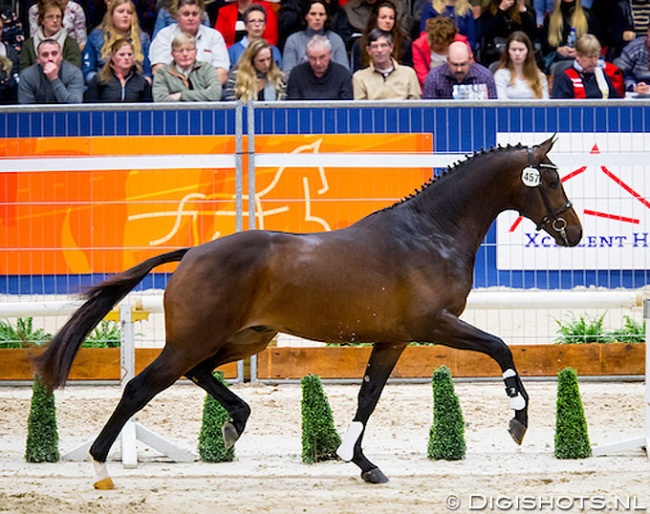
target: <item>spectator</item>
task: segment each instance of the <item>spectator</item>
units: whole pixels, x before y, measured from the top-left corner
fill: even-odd
[[[37,62],[36,48],[40,42],[46,39],[53,39],[57,41],[62,49],[63,59],[68,62],[80,68],[81,68],[81,54],[78,43],[74,39],[67,35],[66,30],[62,27],[63,11],[63,4],[58,0],[51,0],[47,3],[43,3],[39,4],[38,22],[39,27],[34,36],[27,39],[24,44],[20,56],[20,70],[23,70]]]
[[[499,60],[506,41],[511,33],[515,31],[524,31],[533,42],[536,38],[536,26],[534,14],[528,8],[525,0],[491,0],[479,18],[477,30],[479,37],[479,62],[487,67],[492,63]]]
[[[0,35],[0,39],[7,45],[13,47],[18,56],[22,49],[22,45],[25,40],[22,23],[14,11],[7,5],[2,5],[0,8],[0,20],[2,21],[3,25],[2,33]]]
[[[176,6],[177,2],[173,0],[164,0],[158,3],[158,11],[153,29],[152,40],[155,38],[159,31],[168,26],[176,23]],[[210,19],[204,9],[203,3],[201,3],[201,7],[204,11],[203,13],[202,24],[207,27],[211,27],[215,24],[210,22]]]
[[[278,24],[279,36],[278,47],[283,50],[287,39],[290,35],[303,29],[304,15],[305,4],[310,0],[281,0],[281,6],[278,15]],[[348,22],[346,13],[338,0],[325,0],[328,5],[328,17],[331,30],[337,33],[343,40],[347,49],[352,35],[352,29]]]
[[[614,62],[624,75],[626,91],[632,92],[643,95],[650,95],[650,26],[647,31],[646,36],[634,39],[624,48],[620,56]]]
[[[107,61],[100,72],[94,75],[84,95],[84,101],[96,103],[103,102],[117,103],[122,102],[153,102],[150,82],[143,76],[140,64],[134,59],[134,51],[132,42],[127,39],[117,39],[112,43]]]
[[[555,7],[544,23],[541,36],[542,52],[547,73],[554,75],[557,67],[558,72],[565,68],[570,67],[575,57],[575,41],[587,33],[593,33],[595,22],[588,11],[582,8],[582,0],[555,0]]]
[[[391,34],[394,48],[392,57],[400,64],[411,66],[413,65],[412,52],[411,48],[412,42],[409,35],[401,32],[400,26],[397,22],[397,10],[392,0],[380,0],[373,9],[366,28],[363,35],[359,38],[355,40],[351,50],[352,71],[354,72],[367,67],[372,62],[366,50],[368,43],[368,33],[375,28]]]
[[[449,47],[449,45],[459,37],[457,30],[453,23],[449,18],[443,17],[429,18],[426,23],[427,28],[412,45],[413,65],[421,87],[423,85],[426,77],[430,70],[446,63]]]
[[[463,42],[457,41],[450,44],[446,65],[432,69],[427,76],[424,84],[422,97],[426,99],[470,99],[474,100],[497,99],[496,87],[492,74],[483,66],[473,61],[471,51],[468,45]]]
[[[420,33],[426,29],[426,19],[444,16],[450,18],[454,23],[459,33],[467,37],[469,44],[473,50],[476,48],[477,38],[475,22],[472,7],[468,0],[433,0],[423,11],[420,20]]]
[[[532,42],[526,33],[519,31],[515,31],[509,36],[494,76],[498,99],[512,99],[516,100],[527,99],[548,99],[549,95],[547,78],[537,66],[534,56],[534,50]]]
[[[352,79],[348,68],[332,60],[331,40],[325,36],[316,34],[307,44],[307,61],[297,65],[292,71],[288,81],[288,100],[349,100],[353,99]]]
[[[328,4],[323,0],[309,0],[304,13],[304,17],[307,27],[305,30],[292,34],[287,40],[284,50],[283,57],[283,69],[285,76],[289,76],[293,67],[305,61],[307,58],[306,54],[308,42],[316,35],[322,35],[330,40],[331,56],[333,61],[349,69],[349,63],[346,49],[343,41],[340,36],[329,29]]]
[[[602,48],[597,38],[591,34],[586,34],[577,40],[575,47],[576,53],[572,66],[555,76],[551,95],[553,99],[574,98],[578,99],[591,98],[619,98],[620,95],[605,71],[605,61],[599,61]]]
[[[542,27],[546,18],[553,10],[555,6],[555,0],[534,0],[533,5],[536,16],[536,24],[538,28]]]
[[[86,47],[84,48],[82,70],[87,84],[93,77],[105,64],[110,54],[113,43],[118,39],[126,39],[132,42],[134,60],[139,63],[146,77],[151,78],[151,68],[148,56],[150,45],[150,40],[148,35],[140,29],[135,11],[135,7],[131,0],[112,0],[107,12],[101,25],[90,34]]]
[[[86,19],[84,10],[80,5],[72,0],[63,0],[63,4],[64,12],[62,25],[65,29],[68,35],[77,41],[80,50],[83,50],[87,40]],[[39,28],[38,19],[40,5],[48,2],[50,0],[38,0],[38,2],[30,7],[28,12],[30,29],[30,37],[33,37]]]
[[[46,39],[37,44],[37,63],[29,67],[20,73],[18,88],[18,102],[22,104],[45,103],[54,103],[69,104],[82,102],[84,85],[83,76],[79,68],[63,60],[61,47],[56,40]]]
[[[610,21],[606,27],[607,59],[612,61],[621,55],[622,50],[628,43],[636,38],[641,38],[646,36],[646,32],[650,27],[650,1],[646,0],[617,0],[612,2],[611,11],[605,14]]]
[[[266,25],[266,9],[261,5],[257,4],[253,4],[244,12],[244,23],[247,35],[238,42],[231,46],[228,50],[231,67],[231,69],[235,67],[240,58],[250,43],[256,40],[261,39]],[[282,58],[280,52],[276,46],[270,45],[274,60],[281,69],[282,66]]]
[[[235,0],[219,9],[215,27],[223,36],[227,46],[229,47],[242,39],[246,34],[246,29],[244,21],[244,14],[247,9],[254,4],[262,6],[266,11],[266,26],[262,36],[265,39],[272,45],[276,45],[278,41],[278,28],[277,19],[272,4],[264,0]]]
[[[370,18],[378,0],[349,0],[344,6],[348,21],[354,33],[362,35],[369,25]],[[409,12],[409,8],[404,0],[391,0],[396,8],[396,18],[398,27],[401,33],[409,36],[413,33],[414,24]]]
[[[355,100],[400,100],[419,99],[421,95],[420,86],[414,70],[408,66],[402,66],[392,57],[393,47],[392,35],[375,27],[367,36],[368,43],[366,50],[371,57],[371,63],[367,68],[355,72],[353,76],[353,91]]]
[[[163,66],[154,74],[153,89],[153,97],[156,102],[218,101],[221,97],[221,83],[216,70],[210,63],[197,60],[197,45],[194,37],[185,33],[181,33],[174,37],[171,46],[172,62]]]
[[[256,39],[248,45],[236,67],[231,70],[227,83],[224,95],[225,100],[240,100],[245,103],[252,100],[267,101],[275,101],[284,100],[286,96],[286,84],[283,73],[277,64],[273,56],[273,46],[263,39]]]
[[[17,83],[19,58],[17,53],[13,46],[5,43],[0,39],[0,104],[14,104],[17,100]],[[0,16],[0,36],[3,34],[4,22]]]
[[[195,38],[197,60],[208,62],[214,66],[222,84],[226,81],[230,64],[227,48],[223,37],[217,30],[201,25],[201,20],[203,16],[203,11],[200,0],[179,0],[177,10],[177,23],[162,29],[151,44],[149,56],[153,72],[172,61],[172,56],[170,52],[174,38],[181,33],[189,34]]]

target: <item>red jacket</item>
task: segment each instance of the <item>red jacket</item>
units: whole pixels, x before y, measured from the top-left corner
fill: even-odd
[[[228,47],[232,46],[235,42],[235,27],[238,17],[238,3],[235,1],[222,7],[218,10],[217,19],[215,25],[215,29],[221,33]],[[277,45],[278,39],[278,26],[276,14],[271,3],[263,0],[253,0],[253,4],[258,4],[264,7],[266,11],[266,27],[262,37],[271,45]]]
[[[413,67],[420,83],[420,86],[423,87],[424,82],[428,73],[429,73],[431,64],[431,50],[428,41],[428,35],[426,31],[423,31],[417,39],[412,44]],[[454,41],[459,41],[468,43],[468,37],[458,34],[454,37]]]

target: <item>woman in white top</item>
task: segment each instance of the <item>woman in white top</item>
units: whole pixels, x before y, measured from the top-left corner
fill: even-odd
[[[511,99],[515,100],[536,99],[549,99],[547,78],[537,66],[535,59],[533,45],[527,34],[521,31],[515,31],[509,36],[494,75],[498,99]]]

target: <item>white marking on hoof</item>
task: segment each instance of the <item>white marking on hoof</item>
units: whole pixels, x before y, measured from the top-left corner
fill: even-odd
[[[112,480],[109,475],[106,463],[99,462],[90,456],[90,459],[93,465],[94,470],[95,474],[95,478],[94,487],[97,489],[113,489],[114,487]]]
[[[508,369],[504,372],[503,373],[503,379],[504,379],[517,376],[517,372],[512,369]]]
[[[509,398],[509,405],[511,409],[516,410],[521,410],[525,408],[526,406],[526,402],[522,395],[518,393],[517,396]]]
[[[337,455],[343,460],[347,462],[351,461],[354,455],[354,447],[362,432],[364,427],[362,423],[358,421],[353,421],[350,425],[346,433],[343,441],[337,450]]]

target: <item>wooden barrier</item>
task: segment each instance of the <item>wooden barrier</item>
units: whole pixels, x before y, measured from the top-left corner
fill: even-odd
[[[120,363],[120,348],[81,348],[77,354],[68,380],[120,380],[121,376]],[[30,352],[35,352],[39,350],[27,349],[1,349],[0,354],[0,381],[15,381],[32,380],[33,373],[29,357]],[[135,373],[137,374],[156,358],[162,349],[135,349]],[[224,372],[225,379],[237,379],[237,363],[231,363],[217,369]]]
[[[568,366],[575,368],[580,376],[624,376],[645,374],[645,344],[627,344],[621,343],[595,344],[562,345],[553,344],[541,345],[516,345],[511,347],[516,365],[521,376],[554,376],[562,369]],[[325,379],[356,379],[362,377],[371,351],[370,347],[334,347],[306,348],[282,347],[269,348],[258,355],[258,380],[299,379],[308,374],[316,374]],[[449,367],[454,377],[499,377],[501,373],[497,364],[487,356],[476,352],[457,350],[441,346],[410,346],[405,351],[392,374],[391,378],[430,378],[434,369],[444,364]]]

